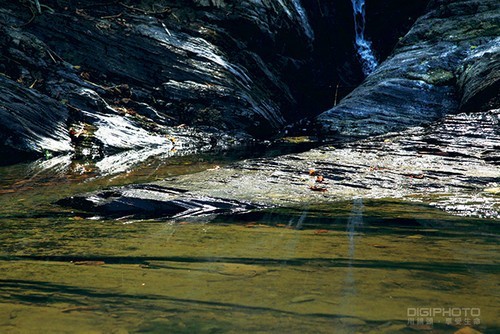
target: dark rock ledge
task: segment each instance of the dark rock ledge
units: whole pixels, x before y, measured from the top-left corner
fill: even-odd
[[[120,218],[181,218],[189,216],[193,216],[228,213],[234,213],[257,208],[258,206],[250,203],[234,200],[230,200],[205,196],[193,196],[184,190],[171,188],[158,185],[148,184],[143,185],[134,185],[118,188],[113,188],[102,191],[84,195],[76,196],[60,200],[57,204],[71,207],[81,210],[101,214],[107,217]]]

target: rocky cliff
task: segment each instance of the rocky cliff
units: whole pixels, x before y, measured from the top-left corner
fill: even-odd
[[[155,145],[169,145],[168,135],[180,141],[191,134],[180,133],[175,127],[184,124],[190,127],[205,126],[197,131],[207,134],[201,144],[213,143],[219,140],[218,132],[211,131],[208,126],[237,135],[269,136],[291,119],[297,119],[297,102],[294,96],[299,87],[288,79],[309,62],[314,34],[298,1],[231,1],[196,1],[88,2],[41,1],[40,12],[32,1],[15,1],[3,5],[0,11],[1,87],[0,106],[3,148],[35,155],[45,151],[55,152],[70,151],[73,145],[80,154],[88,157],[106,155],[118,150]]]
[[[412,126],[427,124],[440,118],[447,114],[463,111],[482,111],[500,107],[498,102],[500,78],[499,66],[500,30],[500,2],[493,0],[476,1],[472,0],[459,0],[455,1],[433,0],[429,4],[425,14],[417,20],[411,29],[400,41],[392,54],[367,79],[337,106],[321,114],[317,119],[317,125],[324,136],[339,139],[350,137],[356,138],[396,131]]]
[[[153,186],[160,188],[152,196],[156,199],[161,198],[162,188],[175,186],[183,203],[196,202],[200,198],[236,200],[246,205],[250,202],[266,205],[312,204],[357,198],[395,198],[423,202],[458,214],[496,218],[500,217],[499,184],[499,90],[500,4],[493,0],[460,0],[454,1],[434,0],[429,3],[424,15],[420,17],[386,60],[353,91],[336,106],[318,116],[315,123],[320,134],[326,138],[335,140],[334,144],[299,154],[287,155],[271,159],[247,160],[227,167],[163,181]],[[105,197],[106,191],[74,197],[62,203],[106,214],[105,208],[124,201],[138,207],[134,212],[140,214],[143,196],[132,188],[113,188],[113,198]],[[96,202],[89,206],[88,198],[100,198]],[[161,199],[154,204],[161,205]]]

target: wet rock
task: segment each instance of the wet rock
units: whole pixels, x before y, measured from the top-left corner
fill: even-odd
[[[398,133],[389,134],[338,146],[325,146],[302,153],[285,155],[273,158],[246,160],[224,167],[156,182],[160,189],[174,187],[186,191],[185,197],[165,191],[153,192],[155,199],[154,205],[174,216],[183,210],[176,203],[172,209],[172,195],[198,203],[198,198],[223,199],[221,203],[234,200],[262,205],[304,205],[346,200],[362,197],[375,199],[394,198],[422,202],[458,215],[499,219],[500,198],[492,192],[484,189],[497,189],[499,185],[500,166],[497,152],[500,145],[500,109],[481,113],[464,113],[446,117],[443,121],[426,128],[417,127]],[[76,201],[66,201],[65,204],[92,212],[109,212],[117,208],[122,216],[127,213],[126,204],[120,198],[129,196],[128,187],[100,193],[96,198],[91,195],[78,196]],[[327,187],[327,191],[310,191],[313,186]],[[133,196],[144,192],[138,188]],[[318,175],[323,177],[318,184]],[[112,199],[108,208],[108,198]],[[208,205],[217,207],[217,203]]]
[[[59,134],[60,124],[67,125],[66,133],[73,127],[88,124],[95,128],[96,137],[88,138],[81,149],[76,142],[77,159],[85,156],[82,152],[90,151],[89,157],[103,157],[120,150],[157,145],[165,131],[162,127],[184,124],[192,126],[212,126],[236,134],[249,133],[255,136],[269,136],[284,125],[287,118],[294,117],[296,80],[284,80],[292,62],[298,69],[308,61],[313,34],[299,1],[286,0],[261,2],[241,1],[231,4],[220,1],[201,1],[180,5],[173,1],[163,1],[152,8],[145,2],[131,4],[116,2],[95,5],[78,3],[61,4],[57,1],[45,1],[42,13],[32,17],[30,9],[17,2],[8,3],[0,9],[0,47],[3,56],[0,69],[5,75],[1,83],[3,91],[30,89],[32,94],[25,97],[26,109],[35,109],[49,100],[54,113],[41,128],[53,127],[59,129],[50,136],[44,131],[37,133],[36,128],[28,128],[31,144],[13,141],[6,144],[26,151],[31,145],[56,152],[61,149],[45,143],[44,138],[64,141],[68,151],[68,134]],[[31,115],[4,96],[0,105],[14,110],[5,115],[5,135],[16,139],[19,129],[14,127],[18,113],[34,124]]]
[[[400,133],[394,133],[342,145],[322,147],[298,154],[286,155],[271,159],[266,158],[244,161],[221,169],[170,179],[159,184],[178,186],[198,194],[251,201],[266,204],[284,205],[349,200],[359,197],[370,198],[394,198],[420,201],[459,215],[499,218],[499,197],[482,190],[498,187],[500,171],[497,149],[500,145],[499,129],[500,123],[500,109],[482,113],[464,113],[446,117],[443,121],[426,128],[413,128]],[[310,191],[310,187],[317,184],[317,175],[310,175],[310,169],[323,176],[322,185],[329,187],[327,192]]]
[[[68,112],[59,102],[36,91],[22,86],[0,74],[0,85],[2,93],[0,95],[0,139],[4,152],[2,156],[2,163],[9,159],[8,157],[14,153],[36,156],[41,155],[47,150],[60,153],[71,151],[70,138],[66,129],[66,120],[68,116]]]
[[[500,195],[500,187],[496,187],[498,188],[488,188],[484,190],[484,192],[495,195]]]
[[[334,3],[323,1],[278,0],[262,1],[201,1],[182,2],[166,0],[151,6],[150,1],[93,3],[73,2],[64,4],[59,1],[46,0],[39,12],[32,1],[8,2],[0,10],[0,47],[3,56],[0,62],[0,72],[21,88],[28,88],[61,104],[60,108],[70,115],[63,118],[68,130],[90,126],[87,137],[72,141],[77,159],[100,159],[121,150],[135,149],[157,144],[164,134],[170,135],[171,127],[186,125],[190,127],[214,127],[238,139],[273,137],[286,123],[315,114],[332,104],[332,88],[336,83],[339,99],[360,81],[356,73],[357,60],[352,55],[353,30],[344,28],[352,23],[351,3]],[[409,20],[405,18],[392,22],[389,35],[386,28],[376,36],[384,36],[385,49],[393,47],[396,32],[405,31],[414,18]],[[401,14],[420,12],[423,5],[401,5],[388,0],[377,6],[382,11],[389,7]],[[121,139],[110,144],[110,139],[98,135],[104,132]],[[51,150],[43,141],[36,144],[44,149]],[[13,137],[15,132],[9,128],[5,132]],[[136,139],[129,132],[141,133]]]
[[[72,207],[81,210],[99,214],[108,217],[119,217],[164,218],[176,218],[212,214],[218,214],[245,211],[256,208],[257,206],[244,202],[204,196],[192,196],[186,191],[153,185],[142,185],[128,186],[120,188],[113,188],[97,192],[72,197],[63,199],[56,203],[60,205]]]
[[[500,15],[500,9],[497,1],[493,0],[478,1],[470,0],[461,2],[445,1],[431,1],[426,14],[418,19],[406,36],[402,39],[390,57],[379,66],[364,82],[334,108],[317,117],[317,125],[321,134],[334,139],[358,138],[400,130],[411,126],[429,124],[447,114],[463,110],[487,110],[499,107],[498,100],[498,72],[499,60],[497,51]],[[462,96],[456,96],[458,90]]]
[[[466,59],[459,77],[458,84],[459,89],[462,94],[461,103],[461,109],[474,111],[483,111],[492,109],[500,105],[500,36],[494,40],[482,46],[470,46],[473,50],[472,54]]]

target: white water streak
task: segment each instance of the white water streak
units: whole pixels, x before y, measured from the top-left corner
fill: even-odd
[[[355,260],[355,242],[356,230],[363,225],[363,213],[364,207],[362,198],[355,198],[353,201],[351,214],[348,221],[346,230],[349,241],[348,258],[348,266],[345,281],[344,288],[344,292],[345,298],[356,294],[356,284],[354,275],[353,264]],[[345,303],[346,308],[351,304],[348,299]]]
[[[347,226],[347,230],[349,241],[349,256],[348,256],[350,263],[354,259],[355,247],[355,242],[354,238],[356,234],[356,229],[360,228],[363,224],[363,211],[364,207],[362,198],[355,198],[353,201],[353,205],[350,218],[349,218]]]
[[[363,72],[366,76],[373,72],[378,65],[378,62],[374,54],[372,49],[371,42],[365,38],[365,26],[366,22],[365,17],[365,0],[352,0],[355,29],[355,39],[356,49],[361,59],[361,63]]]

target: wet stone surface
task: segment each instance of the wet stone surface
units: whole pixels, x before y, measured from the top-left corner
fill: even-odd
[[[500,121],[500,110],[492,110],[484,113],[465,113],[446,117],[443,121],[426,128],[413,128],[403,132],[384,135],[347,144],[324,146],[301,153],[284,155],[271,158],[247,159],[221,168],[217,166],[198,173],[169,178],[155,183],[160,189],[172,187],[182,192],[181,199],[195,202],[201,197],[217,198],[223,201],[242,201],[259,205],[307,205],[363,198],[393,198],[422,202],[459,215],[499,218],[500,200],[497,191],[500,181],[499,133]],[[118,204],[129,195],[128,188],[117,188],[111,192],[117,195],[109,196],[108,190],[76,197],[77,201],[69,200],[64,204],[92,212],[113,215],[104,209],[111,197]],[[129,207],[129,214],[141,214],[140,205]],[[170,203],[170,195],[163,199],[159,197],[154,200]],[[136,186],[137,192],[131,196],[139,195],[141,186]]]
[[[315,122],[319,132],[322,136],[338,138],[349,137],[357,138],[378,135],[393,131],[398,131],[413,126],[428,125],[448,114],[460,111],[483,111],[500,107],[498,99],[498,89],[500,82],[499,72],[500,60],[498,56],[500,27],[500,6],[497,0],[466,0],[462,1],[430,1],[425,14],[418,19],[408,33],[402,37],[392,53],[364,82],[336,106],[318,116]]]
[[[397,198],[428,203],[448,211],[463,215],[475,215],[499,219],[500,199],[491,189],[498,187],[500,180],[500,158],[498,154],[500,145],[500,110],[493,110],[485,113],[465,113],[447,117],[441,122],[426,128],[415,128],[399,133],[390,134],[339,146],[325,146],[302,153],[267,159],[246,160],[224,168],[166,180],[162,183],[188,190],[192,193],[251,201],[258,203],[285,205],[291,203],[308,203],[329,202],[359,197],[368,198]]]
[[[234,200],[229,200],[204,196],[196,197],[185,195],[186,191],[149,184],[143,185],[133,185],[120,188],[112,188],[102,191],[72,197],[60,200],[57,204],[74,208],[85,211],[94,212],[101,214],[107,217],[126,218],[178,218],[201,215],[235,213],[257,208],[258,206]]]

